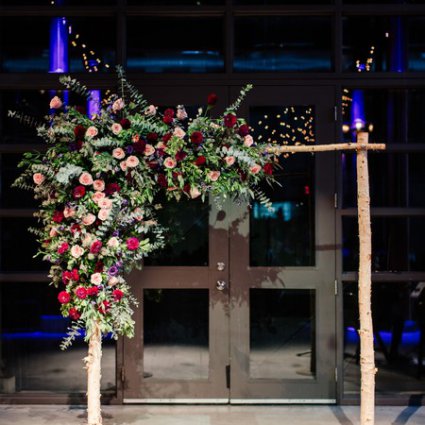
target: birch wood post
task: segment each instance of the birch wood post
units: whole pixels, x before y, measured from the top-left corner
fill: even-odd
[[[360,416],[360,421],[361,425],[374,425],[375,387],[375,371],[373,329],[371,306],[371,229],[370,206],[369,184],[368,161],[368,154],[366,149],[358,149],[357,154],[358,227],[359,229],[359,266],[358,289],[360,329],[359,328],[360,342],[361,393]],[[362,132],[358,134],[358,145],[367,145],[368,141],[368,133]]]
[[[101,425],[102,423],[100,393],[101,369],[102,345],[102,338],[99,323],[95,321],[93,328],[93,333],[90,338],[89,343],[88,355],[84,360],[86,364],[87,374],[87,401],[88,425]]]

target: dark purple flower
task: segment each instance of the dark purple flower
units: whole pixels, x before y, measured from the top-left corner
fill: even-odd
[[[114,265],[115,266],[111,266],[108,271],[108,275],[111,276],[116,276],[119,272],[119,268]]]
[[[133,146],[127,146],[126,149],[125,148],[127,154],[131,154],[135,151],[134,150]]]

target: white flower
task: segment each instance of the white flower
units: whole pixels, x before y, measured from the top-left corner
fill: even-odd
[[[107,246],[113,248],[117,248],[119,245],[119,241],[116,237],[112,237],[108,240],[107,245]]]
[[[155,115],[157,111],[157,107],[153,106],[155,105],[150,105],[145,109],[144,114],[147,116],[153,116]]]
[[[110,210],[108,209],[101,209],[98,213],[98,218],[103,221],[104,221],[108,218],[110,214]]]
[[[112,200],[104,197],[105,198],[100,199],[98,203],[98,206],[102,209],[110,209],[112,206]]]
[[[96,219],[96,217],[92,214],[90,213],[83,217],[82,221],[84,225],[88,226],[92,224]]]
[[[115,101],[112,106],[112,110],[115,114],[118,111],[123,109],[125,105],[123,99],[120,98],[116,100]]]
[[[102,282],[102,274],[97,272],[97,273],[92,274],[90,280],[91,283],[97,286],[98,284],[99,286]]]
[[[243,141],[244,146],[249,147],[254,143],[253,139],[251,135],[246,135],[244,138],[244,143]]]
[[[192,199],[194,199],[200,196],[201,194],[201,193],[197,187],[191,187],[190,190],[190,195]]]
[[[149,156],[155,153],[155,149],[152,145],[148,144],[147,143],[145,147],[144,154],[145,156]]]

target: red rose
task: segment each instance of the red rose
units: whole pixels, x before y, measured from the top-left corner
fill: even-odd
[[[61,291],[58,295],[58,300],[61,304],[65,304],[69,303],[70,299],[71,298],[69,293],[65,291]]]
[[[115,193],[116,192],[120,192],[121,188],[118,183],[108,183],[105,188],[105,194],[107,195],[111,195]]]
[[[239,170],[238,172],[240,176],[240,178],[242,182],[246,181],[248,176],[247,177],[247,173],[243,172],[245,171]]]
[[[69,271],[63,271],[62,274],[62,280],[65,285],[67,285],[71,279],[71,272]]]
[[[131,124],[130,120],[129,120],[125,118],[123,118],[120,122],[121,125],[123,129],[128,129],[130,128]]]
[[[86,288],[82,287],[78,287],[75,292],[78,298],[83,299],[85,299],[87,296],[87,292]]]
[[[171,139],[172,135],[171,133],[169,133],[165,134],[162,138],[162,140],[165,144]]]
[[[270,163],[266,163],[263,168],[265,174],[270,175],[274,174],[273,173],[273,165]]]
[[[217,103],[218,97],[215,93],[210,93],[207,98],[207,104],[211,106],[213,106]]]
[[[113,296],[115,301],[120,301],[124,295],[123,291],[122,291],[119,289],[115,289],[113,292]]]
[[[195,164],[198,166],[200,166],[206,163],[206,157],[201,155],[202,156],[200,156],[196,159]]]
[[[74,268],[71,272],[71,279],[74,281],[78,281],[79,279],[79,275],[78,270]]]
[[[249,134],[250,129],[248,125],[246,124],[244,124],[240,126],[238,132],[241,137],[244,137]]]
[[[163,118],[163,122],[167,124],[171,124],[173,121],[173,117],[169,115],[165,115]]]
[[[73,234],[81,231],[81,227],[78,224],[74,223],[75,224],[72,224],[70,229]]]
[[[73,320],[78,320],[81,316],[81,315],[76,308],[72,307],[69,311],[69,317]]]
[[[63,221],[64,217],[64,215],[62,211],[55,210],[57,211],[54,211],[52,218],[54,222],[59,223],[61,223]]]
[[[190,193],[190,184],[185,184],[183,188],[183,192],[188,193],[186,194]]]
[[[57,250],[58,254],[64,254],[67,250],[68,252],[69,246],[70,245],[66,242],[63,242],[58,248]]]
[[[110,308],[110,305],[109,301],[106,300],[101,303],[103,304],[98,307],[98,311],[102,314],[106,314]]]
[[[151,132],[146,135],[147,140],[151,143],[153,143],[157,141],[158,139],[158,134],[154,132]]]
[[[174,110],[171,108],[167,108],[164,112],[164,116],[169,116],[173,118],[175,114]]]
[[[86,129],[85,127],[81,125],[77,125],[74,129],[74,134],[77,140],[78,139],[83,139],[85,135],[86,131]]]
[[[77,151],[80,151],[81,150],[83,146],[83,142],[82,140],[78,140],[75,145]]]
[[[156,161],[150,161],[148,162],[148,166],[150,169],[154,169],[157,168],[158,164],[158,162]]]
[[[199,131],[195,131],[191,134],[190,138],[193,143],[198,144],[202,143],[203,139],[203,134]]]
[[[86,191],[85,187],[81,185],[79,185],[73,189],[73,195],[74,199],[79,199],[83,197],[85,195]]]
[[[97,286],[93,286],[88,288],[87,289],[87,295],[90,296],[97,296],[99,291]]]
[[[93,242],[90,248],[90,253],[94,254],[98,254],[100,251],[102,247],[102,242],[98,240],[97,240]]]
[[[157,179],[157,181],[160,186],[165,188],[168,187],[168,184],[166,176],[163,174],[158,174]]]
[[[140,140],[137,142],[133,143],[132,147],[136,153],[140,153],[140,154],[144,153],[146,147],[146,143],[144,140]]]
[[[225,127],[232,128],[234,127],[237,122],[237,117],[233,114],[228,114],[224,116],[224,123]]]
[[[126,243],[128,250],[129,250],[133,251],[138,249],[139,245],[139,240],[135,237],[131,237],[127,239]]]
[[[104,263],[101,261],[97,261],[95,265],[94,270],[95,273],[99,272],[103,272],[104,268]]]
[[[187,153],[181,150],[180,150],[176,153],[175,158],[178,161],[180,161],[186,158],[187,157]]]

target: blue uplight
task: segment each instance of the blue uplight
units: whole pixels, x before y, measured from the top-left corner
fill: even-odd
[[[50,61],[49,72],[54,73],[64,73],[69,71],[68,58],[68,28],[66,18],[62,17],[63,18],[52,18],[50,30]]]

